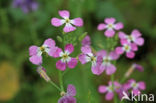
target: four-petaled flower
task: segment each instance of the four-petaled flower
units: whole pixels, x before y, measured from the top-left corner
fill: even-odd
[[[67,91],[66,93],[62,93],[62,97],[59,99],[58,103],[76,103],[76,98],[73,97],[76,96],[76,90],[74,86],[70,84],[69,86],[68,84]]]
[[[84,64],[88,62],[91,62],[92,64],[91,69],[93,73],[94,74],[98,75],[102,73],[101,72],[99,69],[100,64],[100,60],[98,60],[96,55],[93,54],[91,49],[90,46],[86,45],[86,46],[81,47],[82,54],[79,55],[79,59],[82,64]]]
[[[137,30],[133,30],[131,34],[132,35],[127,35],[123,32],[119,32],[119,37],[122,43],[123,42],[126,40],[128,43],[132,43],[130,42],[137,44],[135,45],[142,46],[144,44],[144,40],[141,36],[141,33]]]
[[[133,93],[136,95],[140,94],[140,90],[145,90],[146,86],[144,82],[142,81],[137,83],[134,79],[130,79],[127,83],[124,84],[124,89],[127,90],[132,89]]]
[[[113,74],[116,70],[116,68],[111,62],[112,60],[116,60],[120,57],[119,56],[115,51],[113,51],[109,53],[108,53],[104,50],[102,50],[98,52],[97,55],[100,60],[101,58],[101,64],[99,70],[101,70],[101,74],[104,70],[106,70],[106,74],[109,75]]]
[[[65,10],[61,10],[63,11],[59,11],[59,15],[64,19],[52,18],[51,20],[51,24],[54,26],[58,27],[64,24],[65,24],[65,26],[63,30],[65,32],[70,32],[75,30],[76,29],[75,25],[76,26],[80,27],[83,26],[83,20],[80,18],[76,18],[71,20],[70,18],[69,20],[70,15],[69,11]]]
[[[56,64],[56,67],[60,70],[64,71],[66,69],[66,65],[68,65],[68,67],[72,69],[73,68],[76,66],[78,61],[76,60],[78,59],[69,56],[74,50],[74,46],[71,44],[67,44],[65,47],[65,51],[61,51],[63,50],[59,48],[59,50],[58,48],[55,54],[55,57],[61,57],[61,61],[60,59]]]
[[[110,81],[108,86],[102,85],[100,85],[98,89],[99,93],[106,93],[105,99],[108,100],[112,100],[114,96],[114,91],[118,93],[120,89],[121,85],[121,84],[116,81],[115,80],[113,84],[111,81]]]
[[[119,30],[123,28],[123,24],[120,22],[115,24],[116,19],[114,18],[107,18],[103,21],[106,23],[103,23],[99,24],[97,28],[98,30],[102,30],[106,29],[105,33],[104,31],[105,36],[109,37],[113,37],[115,33],[115,30]]]
[[[124,54],[122,53],[126,52],[126,56],[131,59],[135,57],[135,53],[134,52],[138,50],[138,48],[136,44],[135,43],[121,42],[122,47],[121,45],[121,47],[117,47],[116,49],[116,53],[119,54]]]
[[[45,41],[41,47],[36,46],[34,45],[29,48],[29,54],[31,57],[29,59],[33,64],[40,65],[42,64],[42,54],[45,53],[49,55],[49,56],[53,56],[53,58],[57,49],[58,49],[55,45],[55,41],[49,38],[50,39],[45,40]]]

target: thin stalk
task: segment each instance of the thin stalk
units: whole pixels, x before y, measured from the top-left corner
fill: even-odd
[[[50,85],[51,84],[57,89],[61,92],[61,90],[53,81],[49,81]]]
[[[61,91],[64,91],[63,82],[62,73],[63,72],[59,71],[59,79]]]

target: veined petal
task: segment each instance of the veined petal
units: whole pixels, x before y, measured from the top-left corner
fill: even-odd
[[[118,59],[120,55],[115,52],[117,51],[112,51],[112,53],[111,51],[109,55],[112,60],[117,60]]]
[[[62,18],[69,18],[70,15],[69,11],[65,10],[61,10],[60,9],[59,14]]]
[[[107,29],[104,33],[106,37],[113,37],[115,33],[115,31],[113,29],[109,30]]]
[[[58,27],[64,24],[64,22],[60,19],[56,18],[52,18],[51,20],[51,24],[54,26]]]
[[[74,66],[76,66],[78,61],[77,60],[76,58],[71,58],[69,62],[68,63],[68,67],[72,69],[76,67]]]
[[[136,39],[135,39],[134,43],[135,43],[140,46],[142,46],[144,43],[144,39],[140,37]]]
[[[84,64],[90,61],[90,58],[85,54],[81,54],[79,55],[79,59],[82,65],[83,64]]]
[[[130,46],[132,51],[137,51],[138,49],[137,45],[135,43],[131,43]]]
[[[97,29],[100,30],[104,30],[106,27],[107,26],[103,23],[102,23],[98,25]]]
[[[136,29],[132,31],[131,35],[135,38],[137,38],[141,36],[141,32],[140,34],[139,30],[136,30]]]
[[[116,20],[114,19],[116,18],[107,18],[104,20],[106,24],[114,24]]]
[[[45,40],[43,44],[44,45],[48,46],[49,48],[54,47],[55,47],[55,41],[53,39],[49,38]]]
[[[62,70],[60,71],[64,71],[66,68],[66,63],[61,61],[60,59],[56,64],[57,69]]]
[[[117,54],[123,54],[124,52],[123,48],[121,47],[117,47],[115,50]]]
[[[82,47],[81,48],[82,53],[87,54],[88,54],[92,53],[91,48],[91,47],[87,45]]]
[[[103,85],[100,85],[98,89],[99,93],[103,93],[107,92],[107,86]]]
[[[97,56],[100,56],[105,57],[107,54],[108,53],[104,50],[99,50],[101,51],[97,52]]]
[[[67,88],[67,94],[70,96],[76,96],[76,90],[75,86],[74,86],[70,84],[69,84]]]
[[[76,18],[72,20],[71,19],[71,23],[76,26],[80,27],[83,26],[83,20],[80,18]]]
[[[29,54],[30,56],[37,55],[38,47],[33,45],[34,46],[29,47]]]
[[[63,30],[65,32],[70,32],[75,30],[76,28],[69,23],[66,23],[66,24]]]
[[[126,38],[126,34],[123,32],[119,32],[118,35],[120,39],[125,39]]]
[[[113,92],[108,92],[105,97],[106,100],[112,100],[114,96]]]
[[[127,51],[126,56],[131,59],[135,57],[135,53],[131,51],[129,52],[128,53]]]
[[[56,57],[60,57],[60,52],[61,54],[62,50],[63,49],[56,47],[56,49],[52,56],[56,58]]]
[[[115,73],[116,69],[116,67],[112,64],[108,65],[107,65],[106,69],[106,73],[107,75],[111,75],[111,74]]]
[[[68,53],[72,53],[74,50],[74,46],[71,44],[67,44],[65,47],[65,51],[70,52]]]
[[[54,57],[56,57],[56,52],[58,52],[57,49],[58,51],[58,47],[52,47],[54,48],[49,48],[49,50],[48,55]]]
[[[31,62],[36,65],[38,65],[42,64],[42,56],[32,55],[34,56],[32,56],[29,58],[30,62]]]
[[[145,90],[146,86],[144,82],[138,82],[138,85],[139,89],[144,90]]]
[[[100,65],[96,63],[95,65],[92,65],[91,69],[93,74],[98,75],[99,75],[104,71],[100,70]]]
[[[120,22],[116,24],[115,25],[114,29],[119,30],[123,28],[123,23]]]

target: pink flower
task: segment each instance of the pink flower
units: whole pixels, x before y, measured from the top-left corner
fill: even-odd
[[[141,72],[145,71],[144,70],[143,66],[142,66],[138,64],[135,63],[131,66],[133,66],[133,68]]]
[[[79,27],[83,26],[83,20],[80,18],[76,18],[71,20],[70,18],[69,20],[70,15],[69,11],[65,10],[61,10],[63,11],[59,11],[59,15],[64,19],[52,18],[51,20],[51,24],[54,26],[58,27],[64,24],[65,24],[65,26],[63,30],[65,32],[70,32],[75,30],[77,28],[75,26]]]
[[[142,35],[139,31],[135,29],[135,30],[132,31],[131,35],[128,35],[123,32],[119,32],[119,39],[120,37],[121,41],[123,40],[127,40],[127,42],[131,43],[132,42],[139,46],[142,46],[144,43],[144,39],[140,36]]]
[[[65,50],[63,53],[62,49],[59,48],[56,52],[57,52],[55,55],[55,57],[61,57],[61,61],[60,59],[56,64],[56,67],[60,70],[64,71],[66,69],[66,65],[68,65],[68,67],[72,69],[72,68],[76,68],[74,67],[76,66],[78,61],[76,60],[78,59],[69,56],[74,50],[74,46],[72,44],[68,44],[65,46]]]
[[[101,31],[102,30],[106,29],[105,33],[104,31],[105,36],[109,37],[113,37],[115,33],[115,30],[119,30],[123,28],[123,24],[120,22],[115,24],[116,19],[114,18],[107,18],[103,21],[106,23],[102,23],[98,25],[97,29]]]
[[[91,44],[90,36],[88,35],[86,35],[84,39],[83,39],[81,43],[83,47],[84,46],[86,45],[90,46]]]
[[[60,98],[58,102],[59,103],[76,103],[76,98],[73,97],[76,96],[76,90],[74,86],[72,85],[68,85],[67,92],[68,93],[63,93],[63,97]]]
[[[85,64],[86,63],[91,62],[92,66],[91,65],[91,69],[93,73],[93,74],[100,75],[101,74],[101,70],[99,69],[100,63],[100,61],[96,58],[98,57],[94,55],[91,50],[90,46],[86,45],[86,46],[81,47],[82,54],[79,55],[79,59],[81,63],[81,64]]]
[[[112,60],[116,60],[120,57],[119,56],[115,51],[113,51],[109,53],[108,53],[104,50],[102,50],[98,52],[97,55],[99,59],[100,57],[102,61],[100,67],[101,72],[104,72],[102,71],[106,70],[106,74],[109,75],[113,74],[116,70],[116,68],[111,62]]]
[[[121,44],[122,46],[116,48],[116,53],[119,54],[124,54],[122,53],[126,52],[126,57],[130,58],[131,59],[135,57],[135,53],[134,52],[138,50],[138,48],[136,44],[135,43],[131,43],[123,42]]]
[[[54,56],[55,52],[57,49],[57,47],[55,45],[55,41],[54,40],[49,38],[50,39],[45,40],[42,46],[40,47],[34,45],[29,48],[29,53],[30,57],[29,60],[34,64],[38,65],[42,64],[42,54],[45,53],[46,53],[50,56]]]
[[[127,82],[129,83],[124,84],[124,88],[127,90],[132,89],[133,93],[136,95],[140,94],[140,90],[145,90],[146,86],[144,82],[142,81],[137,83],[134,79],[132,79]]]
[[[117,92],[119,91],[117,90],[119,90],[121,86],[120,83],[119,83],[115,81],[114,80],[114,85],[112,85],[112,81],[111,83],[110,81],[108,86],[102,85],[100,85],[98,89],[99,93],[106,93],[105,97],[106,101],[107,99],[108,101],[113,99],[114,95],[113,91],[114,93],[114,91]]]
[[[45,67],[44,69],[42,66],[39,66],[37,69],[37,71],[42,78],[48,82],[51,80],[47,74],[46,73]]]

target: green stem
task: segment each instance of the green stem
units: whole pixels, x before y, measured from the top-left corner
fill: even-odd
[[[114,74],[112,74],[111,77],[112,85],[114,89],[115,87],[114,86]],[[115,95],[114,98],[114,103],[118,103],[117,100],[117,96],[115,92],[115,89],[114,90],[114,91],[113,91]]]
[[[64,91],[63,82],[62,73],[63,72],[59,71],[59,79],[61,91]]]
[[[50,81],[48,82],[54,86],[54,87],[60,91],[62,90],[52,81]]]

